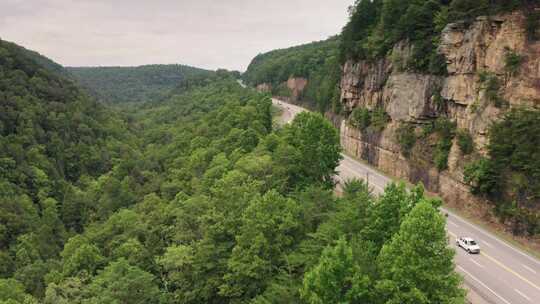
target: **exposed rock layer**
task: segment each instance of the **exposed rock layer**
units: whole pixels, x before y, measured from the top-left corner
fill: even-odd
[[[346,112],[350,112],[356,107],[374,108],[383,106],[391,121],[382,132],[360,131],[352,127],[344,120],[341,124],[341,141],[346,152],[367,161],[393,176],[413,182],[423,182],[428,190],[439,193],[448,204],[464,208],[489,209],[481,199],[472,195],[463,180],[463,167],[473,156],[463,156],[455,140],[450,151],[447,170],[439,172],[433,165],[429,151],[434,146],[415,147],[408,158],[403,155],[396,140],[396,131],[401,123],[417,125],[416,131],[420,133],[420,126],[439,117],[445,117],[455,122],[458,128],[466,130],[473,136],[477,156],[485,153],[488,127],[507,109],[496,107],[486,96],[479,75],[486,72],[499,80],[500,85],[499,96],[508,102],[509,108],[519,106],[540,107],[540,42],[528,42],[525,31],[525,17],[521,12],[489,18],[481,17],[471,24],[457,23],[448,25],[442,34],[439,52],[446,57],[448,76],[444,77],[410,72],[403,68],[411,53],[411,47],[404,42],[395,46],[391,56],[374,63],[349,61],[342,67],[341,100]],[[517,73],[511,74],[505,65],[508,52],[518,53],[522,60]]]

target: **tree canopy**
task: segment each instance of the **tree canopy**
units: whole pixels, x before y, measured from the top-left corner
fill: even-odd
[[[240,87],[233,72],[219,71],[203,78],[192,78],[160,102],[122,108],[111,108],[88,97],[71,81],[45,67],[15,45],[1,42],[0,47],[1,78],[0,145],[0,293],[1,303],[284,303],[343,301],[379,303],[379,299],[401,298],[409,293],[408,281],[381,268],[394,260],[405,259],[394,248],[410,238],[431,235],[424,241],[445,253],[437,257],[430,251],[420,256],[441,266],[432,271],[434,283],[453,276],[451,251],[444,246],[444,218],[437,217],[436,202],[426,202],[421,187],[409,192],[401,185],[390,185],[382,196],[376,198],[364,183],[356,181],[347,182],[343,198],[334,195],[332,177],[341,158],[338,131],[318,113],[299,114],[290,125],[278,128],[272,124],[271,100],[268,96]],[[461,293],[457,285],[440,283],[429,287],[418,283],[420,294],[432,304],[445,297],[460,303]],[[413,278],[427,275],[425,271],[410,269]],[[426,230],[411,229],[420,224]]]

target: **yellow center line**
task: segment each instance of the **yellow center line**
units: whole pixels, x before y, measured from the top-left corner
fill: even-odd
[[[492,261],[505,270],[513,274],[533,287],[540,291],[540,287],[539,287],[527,279],[508,267],[496,259],[487,254],[482,251],[479,253],[481,254]]]

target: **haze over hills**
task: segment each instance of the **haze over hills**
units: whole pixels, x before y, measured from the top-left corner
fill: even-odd
[[[100,101],[114,103],[127,103],[125,102],[138,103],[148,101],[162,100],[170,95],[171,91],[183,81],[189,78],[203,77],[207,77],[211,75],[210,71],[184,65],[174,64],[169,65],[149,65],[134,67],[66,67],[67,71],[74,76],[74,78],[94,96],[98,98]]]

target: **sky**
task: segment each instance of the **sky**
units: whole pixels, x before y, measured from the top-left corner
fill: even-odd
[[[340,32],[347,20],[347,9],[355,0],[59,0],[0,0],[0,39],[11,41],[38,52],[65,66],[130,66],[148,64],[162,64],[177,63],[211,69],[223,68],[244,71],[253,57],[267,51],[325,39]]]

